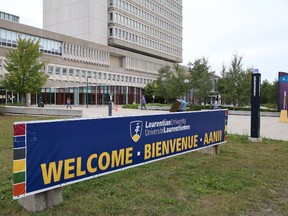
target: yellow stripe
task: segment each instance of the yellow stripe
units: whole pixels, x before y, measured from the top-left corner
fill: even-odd
[[[13,163],[13,172],[18,172],[27,170],[26,169],[26,160],[14,160]]]
[[[228,131],[228,127],[229,126],[225,125],[225,131]]]

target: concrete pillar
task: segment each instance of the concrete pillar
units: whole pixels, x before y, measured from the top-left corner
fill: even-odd
[[[32,212],[41,211],[45,209],[50,208],[54,206],[58,205],[63,202],[62,190],[61,188],[57,188],[55,189],[37,194],[18,199],[18,203],[22,206],[27,210]]]
[[[216,145],[214,146],[202,149],[201,150],[202,153],[204,154],[208,154],[212,156],[214,155],[218,155],[220,152],[220,146],[218,145]]]

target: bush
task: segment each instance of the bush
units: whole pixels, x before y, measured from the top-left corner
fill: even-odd
[[[27,104],[20,102],[16,102],[15,104],[15,101],[12,105],[12,103],[7,103],[7,106],[24,106]]]
[[[200,105],[189,105],[188,107],[187,105],[189,111],[196,111],[206,109],[206,110],[213,109],[213,106],[207,105],[204,106]],[[186,111],[187,109],[187,108],[185,109]]]
[[[3,107],[4,106],[0,105],[0,115],[3,115],[4,114]]]
[[[138,106],[140,105],[136,104],[126,104],[122,106],[122,108],[131,109],[138,109]]]

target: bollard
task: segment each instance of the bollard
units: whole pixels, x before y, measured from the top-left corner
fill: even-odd
[[[108,104],[108,116],[112,116],[112,101],[109,101]]]
[[[250,132],[251,136],[248,140],[252,142],[261,142],[262,140],[260,136],[260,93],[261,75],[258,70],[259,69],[255,69],[252,75],[251,84],[252,88],[251,89],[251,127]]]

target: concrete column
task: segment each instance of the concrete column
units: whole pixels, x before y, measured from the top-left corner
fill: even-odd
[[[32,212],[41,211],[45,209],[50,208],[54,206],[58,205],[63,202],[62,190],[61,188],[57,188],[55,189],[37,194],[18,199],[18,203],[22,206],[27,210]]]
[[[202,149],[201,148],[201,153],[206,154],[212,155],[211,156],[220,154],[220,147],[219,145],[215,145],[215,146],[210,147]]]

